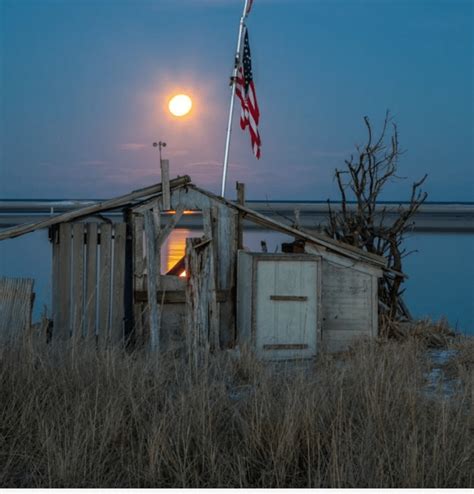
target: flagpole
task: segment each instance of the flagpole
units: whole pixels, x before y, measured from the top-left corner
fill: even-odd
[[[232,89],[231,90],[231,96],[228,121],[227,128],[225,148],[224,158],[222,179],[221,196],[224,197],[225,193],[226,180],[228,164],[230,143],[232,128],[232,121],[236,88],[236,80],[241,53],[241,43],[245,19],[246,17],[249,0],[245,0],[243,12],[240,21],[238,38],[233,73],[231,80]]]

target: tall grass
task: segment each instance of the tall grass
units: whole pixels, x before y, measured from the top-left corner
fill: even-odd
[[[207,366],[197,372],[170,356],[164,356],[158,364],[151,356],[87,350],[64,354],[54,348],[35,350],[25,345],[0,349],[0,486],[7,487],[299,487],[312,486],[335,487],[467,487],[473,485],[473,369],[460,364],[457,394],[448,400],[422,391],[428,366],[423,347],[413,341],[402,343],[363,342],[343,360],[323,355],[315,363],[262,365],[246,353],[239,359],[225,354],[211,358]]]

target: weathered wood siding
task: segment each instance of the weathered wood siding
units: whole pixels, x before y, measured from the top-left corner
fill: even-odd
[[[31,328],[31,317],[33,301],[33,290],[34,280],[21,278],[12,278],[0,277],[0,343],[10,342],[24,336],[26,331]]]
[[[248,345],[253,347],[255,344],[252,333],[253,294],[252,286],[253,280],[253,257],[248,253],[241,250],[238,253],[237,284],[237,341],[240,346]]]
[[[376,283],[374,283],[377,279],[374,275],[336,264],[323,259],[322,270],[322,336],[323,348],[330,352],[345,350],[354,339],[364,336],[373,336],[377,334],[377,319],[373,317],[377,301]]]
[[[382,270],[371,264],[360,261],[354,261],[315,245],[308,243],[304,247],[307,253],[316,254],[322,256],[322,350],[330,352],[345,351],[357,338],[369,336],[376,336],[378,332],[378,280],[382,275]]]

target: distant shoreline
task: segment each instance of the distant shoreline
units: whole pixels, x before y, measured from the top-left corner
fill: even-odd
[[[414,217],[414,225],[413,232],[426,233],[474,233],[474,202],[430,202],[422,205]],[[13,200],[0,200],[0,228],[6,228],[27,223],[33,223],[47,218],[53,215],[73,210],[88,204],[101,202],[96,200],[51,200],[15,199]],[[295,215],[295,210],[299,211],[299,223],[302,228],[313,229],[326,223],[328,215],[328,204],[323,201],[276,201],[248,200],[245,204],[252,209],[271,218],[288,223],[292,222]],[[398,208],[407,203],[401,202],[379,202],[379,206],[386,209],[385,221],[390,222],[395,220],[398,215]],[[199,213],[183,216],[180,227],[192,229],[201,228],[201,219]],[[113,221],[121,221],[122,215],[121,211],[115,211],[104,215]],[[334,210],[338,210],[339,204],[335,202],[330,204]],[[356,203],[349,203],[349,208],[354,208]],[[247,229],[255,229],[246,225]]]

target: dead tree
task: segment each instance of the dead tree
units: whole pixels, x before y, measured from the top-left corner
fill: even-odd
[[[377,204],[384,187],[388,182],[401,179],[397,174],[398,161],[402,153],[399,147],[397,127],[387,110],[381,133],[375,138],[369,117],[363,117],[368,134],[365,146],[356,146],[357,153],[345,161],[346,169],[335,171],[335,177],[341,196],[340,209],[334,211],[328,199],[329,213],[329,221],[325,230],[328,235],[338,240],[358,247],[369,252],[385,257],[391,270],[385,274],[379,283],[380,315],[389,321],[411,317],[402,300],[404,276],[402,261],[405,256],[409,254],[403,246],[404,235],[413,227],[412,218],[428,194],[420,189],[427,176],[412,184],[411,195],[408,203],[398,206],[394,222],[387,218],[388,208]]]

